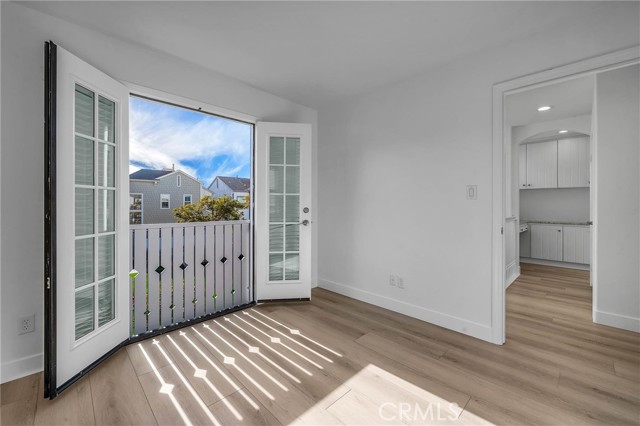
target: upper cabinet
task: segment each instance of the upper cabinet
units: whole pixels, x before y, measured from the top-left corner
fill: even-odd
[[[558,148],[557,141],[542,142],[529,144],[526,145],[527,149],[527,189],[550,188],[558,188]]]
[[[519,189],[526,189],[589,187],[590,179],[589,173],[590,167],[589,137],[578,137],[544,142],[539,142],[520,145],[519,150]]]
[[[586,137],[576,138],[563,139],[558,141],[558,188],[577,187],[588,187],[590,182],[590,178],[589,174],[590,170],[589,138]]]

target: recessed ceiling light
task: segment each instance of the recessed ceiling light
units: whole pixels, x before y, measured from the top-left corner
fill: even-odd
[[[542,106],[537,109],[537,111],[542,112],[550,110],[553,107],[546,105],[544,106]]]
[[[568,133],[568,130],[561,130],[557,133],[561,134]]]

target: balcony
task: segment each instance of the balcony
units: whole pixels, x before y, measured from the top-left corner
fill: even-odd
[[[136,336],[239,307],[253,302],[253,289],[251,283],[251,263],[252,251],[250,235],[251,225],[249,220],[231,221],[130,225],[131,335]]]

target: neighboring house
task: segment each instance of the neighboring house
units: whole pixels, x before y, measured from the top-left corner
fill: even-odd
[[[208,189],[212,194],[215,199],[223,196],[227,196],[238,201],[244,202],[250,194],[250,178],[245,178],[233,177],[217,176],[208,187]]]
[[[172,209],[187,204],[196,203],[202,196],[211,195],[209,190],[205,189],[197,179],[180,170],[162,170],[142,169],[130,175],[130,224],[170,223],[175,221]]]
[[[250,186],[251,182],[249,178],[217,176],[208,187],[208,189],[212,194],[213,198],[217,198],[227,196],[235,200],[245,203],[250,195]],[[245,219],[250,219],[250,209],[243,209],[243,215]]]

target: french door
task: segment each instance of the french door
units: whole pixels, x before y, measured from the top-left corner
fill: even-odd
[[[311,294],[311,208],[311,125],[307,124],[275,123],[258,122],[256,128],[256,173],[257,177],[256,198],[256,301],[287,299],[309,299]]]
[[[45,48],[46,63],[45,152],[45,396],[54,397],[127,340],[129,336],[128,241],[128,91],[126,87],[50,41]]]
[[[127,87],[51,42],[45,44],[45,366],[45,397],[53,398],[129,341],[131,326],[128,149],[128,111],[129,91]],[[255,300],[306,299],[310,298],[311,240],[311,126],[307,124],[258,123],[256,127],[255,196]],[[152,252],[151,233],[140,233],[138,261],[159,275],[166,267],[159,268],[160,257]],[[158,277],[149,272],[149,290],[136,295],[136,304],[141,305],[161,288],[153,286]],[[184,271],[193,262],[184,260],[178,267]],[[223,253],[219,261],[226,265],[227,256]],[[216,240],[216,248],[228,246]],[[236,255],[231,256],[242,261],[245,254]],[[205,319],[205,314],[191,320],[198,321]],[[156,315],[147,308],[144,315]],[[233,302],[234,287],[229,291]],[[189,320],[175,326],[188,325]],[[196,263],[204,268],[207,262]]]

